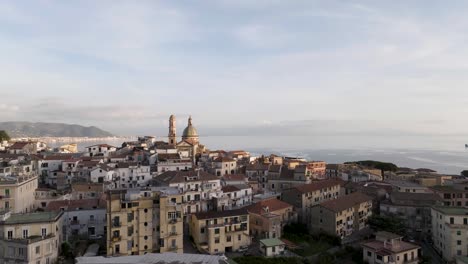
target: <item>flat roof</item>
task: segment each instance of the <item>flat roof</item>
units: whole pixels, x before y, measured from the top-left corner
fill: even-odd
[[[55,221],[60,218],[63,213],[63,212],[59,211],[57,212],[37,212],[33,213],[17,214],[13,214],[4,221],[3,223],[7,225],[14,224],[34,223],[47,222]]]
[[[93,257],[80,257],[76,258],[76,263],[79,264],[133,264],[137,263],[152,264],[168,264],[172,263],[189,264],[219,264],[228,263],[226,258],[223,256],[196,254],[174,253],[150,253],[143,255],[126,256],[118,257],[105,257],[101,256]]]
[[[433,209],[448,215],[468,215],[468,208],[460,207],[456,207],[438,206],[434,206]]]
[[[279,239],[277,238],[272,238],[268,239],[264,239],[260,240],[260,243],[264,244],[265,246],[270,247],[282,245],[285,245],[285,243]]]

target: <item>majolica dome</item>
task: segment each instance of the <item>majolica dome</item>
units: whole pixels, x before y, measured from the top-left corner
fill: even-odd
[[[196,129],[192,124],[192,118],[190,117],[189,116],[188,125],[184,130],[183,133],[182,138],[191,138],[198,137],[198,133]]]

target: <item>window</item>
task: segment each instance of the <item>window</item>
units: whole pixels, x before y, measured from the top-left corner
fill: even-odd
[[[274,245],[272,248],[272,252],[276,252],[276,247]]]
[[[241,235],[238,235],[238,239],[240,242],[241,239]]]
[[[18,255],[22,257],[25,256],[25,251],[26,253],[25,248],[18,248]]]
[[[23,231],[23,238],[28,238],[28,231],[29,230],[25,229]]]
[[[200,231],[200,233],[203,233],[201,234],[205,233],[205,228],[201,228]]]
[[[368,251],[367,254],[368,257],[371,257],[372,256],[372,252]]]
[[[221,241],[220,240],[219,238],[215,238],[215,244],[217,244]]]
[[[218,228],[217,227],[214,231],[215,234],[219,234],[220,233],[220,229]]]
[[[11,230],[7,231],[7,237],[8,239],[12,239],[13,237],[13,232],[14,231]]]
[[[41,231],[42,237],[46,237],[47,235],[47,229],[46,228],[42,228]]]
[[[460,236],[461,235],[461,231],[457,231],[457,236]]]
[[[231,236],[227,236],[226,239],[227,242],[231,242]]]
[[[461,245],[462,243],[462,241],[461,240],[457,240],[457,245]]]
[[[8,247],[8,255],[10,256],[14,256],[15,254],[15,248],[13,247]]]
[[[36,246],[35,250],[36,254],[40,254],[40,246]]]
[[[454,224],[454,218],[452,217],[450,217],[450,224]]]

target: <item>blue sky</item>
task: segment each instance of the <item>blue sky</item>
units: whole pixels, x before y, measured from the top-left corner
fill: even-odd
[[[185,124],[188,115],[192,114],[195,124],[208,134],[226,131],[281,131],[284,135],[292,127],[301,127],[300,131],[346,132],[450,134],[468,132],[466,117],[468,113],[468,77],[467,20],[468,3],[464,1],[286,1],[267,0],[171,1],[0,1],[0,120],[64,122],[98,126],[118,134],[165,133],[168,116],[173,113],[177,115],[179,124]]]

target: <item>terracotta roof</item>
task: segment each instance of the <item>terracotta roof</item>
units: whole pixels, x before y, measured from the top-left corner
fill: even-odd
[[[52,155],[42,156],[42,158],[40,157],[41,160],[62,160],[60,161],[68,160],[77,155],[75,154],[54,154]]]
[[[323,207],[335,212],[340,212],[347,209],[359,204],[366,202],[372,201],[372,198],[366,195],[359,192],[355,192],[348,195],[342,196],[336,199],[326,201],[319,204],[319,206]]]
[[[162,154],[158,154],[158,160],[161,161],[173,160],[177,159],[181,159],[179,154],[177,153],[160,153]]]
[[[221,178],[225,181],[246,181],[246,176],[242,174],[228,174],[230,175],[225,175]]]
[[[271,165],[269,168],[269,172],[278,172],[278,174],[281,170],[282,165]]]
[[[84,210],[95,209],[99,209],[106,208],[106,202],[101,200],[97,198],[95,199],[89,199],[71,200],[51,201],[47,206],[44,211],[58,211],[62,209],[62,208],[66,211]]]
[[[158,181],[166,184],[177,183],[182,183],[188,181],[192,181],[190,180],[186,180],[186,177],[197,177],[197,181],[203,181],[216,180],[220,179],[216,176],[203,171],[198,171],[191,170],[187,171],[168,171],[161,174],[153,178]]]
[[[342,180],[334,179],[326,179],[328,180],[323,180],[310,183],[311,184],[306,184],[295,187],[294,189],[301,193],[304,193],[317,191],[326,188],[332,187],[338,185],[343,186],[344,182]]]
[[[222,189],[223,192],[226,193],[235,192],[240,191],[240,189],[233,185],[226,185],[228,186],[223,186]]]
[[[225,157],[219,157],[213,160],[216,162],[234,162],[235,160],[231,158]]]
[[[264,171],[268,171],[270,165],[268,164],[258,163],[254,163],[256,164],[249,164],[246,169],[246,170],[251,171],[259,171],[257,170]]]
[[[72,186],[72,191],[75,192],[103,192],[103,185],[99,183],[73,183]]]
[[[228,217],[244,215],[248,215],[248,211],[244,208],[240,208],[242,209],[229,210],[223,211],[212,211],[202,212],[196,213],[194,214],[198,220],[211,219],[217,218]]]
[[[29,144],[33,143],[31,142],[16,142],[11,146],[10,145],[9,149],[22,149]]]
[[[266,213],[265,209],[267,206],[270,213],[280,210],[288,208],[293,208],[293,206],[283,201],[279,200],[275,198],[271,198],[269,199],[263,200],[246,207],[246,208],[249,212],[261,215],[261,214]]]
[[[92,145],[85,148],[98,147],[103,147],[112,148],[116,148],[116,147],[106,144],[95,144],[97,145]]]

